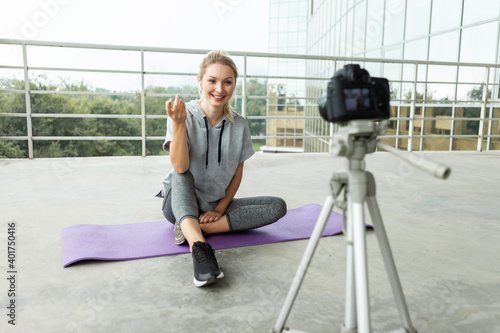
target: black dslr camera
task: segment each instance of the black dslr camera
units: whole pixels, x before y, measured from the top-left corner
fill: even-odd
[[[389,83],[387,79],[383,78],[370,77],[369,73],[356,64],[350,64],[337,71],[328,84],[326,93],[321,96],[318,102],[319,110],[322,117],[329,122],[337,123],[341,123],[359,119],[371,119],[376,120],[389,119],[390,115],[390,94]]]

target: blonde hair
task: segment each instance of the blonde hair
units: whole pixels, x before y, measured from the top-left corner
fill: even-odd
[[[223,51],[210,51],[205,57],[200,65],[199,77],[202,78],[206,71],[207,67],[211,65],[216,63],[228,66],[232,69],[234,74],[235,78],[234,84],[236,85],[236,80],[238,76],[237,68],[233,60],[230,58],[229,54]],[[233,123],[233,115],[229,105],[229,101],[223,106],[223,111],[227,118]],[[201,88],[202,87],[198,87],[199,91],[200,97],[202,97]]]

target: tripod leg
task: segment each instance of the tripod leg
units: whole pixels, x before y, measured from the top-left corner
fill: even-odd
[[[306,272],[314,253],[332,210],[334,203],[334,199],[330,194],[326,199],[315,226],[297,271],[281,312],[273,329],[271,332],[277,333],[282,331],[287,318],[290,312]]]
[[[346,292],[345,315],[343,326],[341,328],[341,333],[357,333],[356,294],[354,284],[354,255],[352,222],[351,220],[352,213],[350,209],[351,205],[348,205],[347,217],[348,221],[344,226],[344,232],[346,240]]]
[[[360,333],[367,333],[371,332],[370,321],[369,296],[366,251],[365,226],[363,213],[364,209],[363,203],[355,202],[351,203],[352,221],[354,256],[355,285],[356,291],[356,305],[358,320],[358,329]]]
[[[404,296],[401,284],[398,275],[394,260],[387,237],[378,205],[375,196],[367,196],[367,203],[379,245],[386,269],[394,297],[399,313],[404,329],[409,333],[417,333],[412,324],[408,309]]]

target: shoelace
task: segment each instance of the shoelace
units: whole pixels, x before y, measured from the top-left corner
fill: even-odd
[[[198,263],[206,262],[211,260],[213,255],[213,250],[212,250],[206,246],[206,243],[203,243],[203,245],[198,247],[195,247],[194,251],[194,255]]]

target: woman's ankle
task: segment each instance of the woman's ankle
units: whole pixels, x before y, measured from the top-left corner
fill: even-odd
[[[196,219],[192,218],[187,218],[183,220],[182,219],[180,226],[185,238],[187,240],[191,250],[194,243],[199,241],[201,242],[205,242],[205,238],[204,237],[198,221]]]

